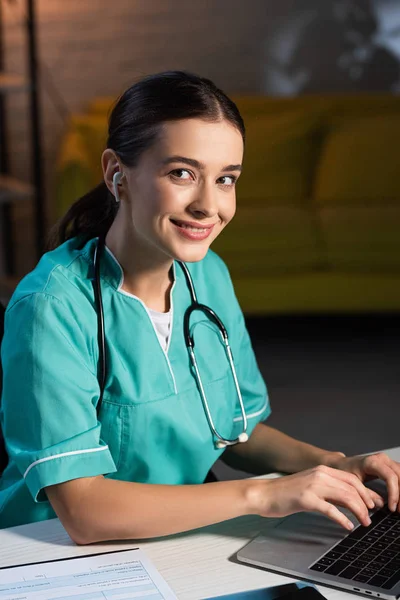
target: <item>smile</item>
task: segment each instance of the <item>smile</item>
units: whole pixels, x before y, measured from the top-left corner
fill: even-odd
[[[172,224],[176,227],[177,231],[186,238],[192,240],[198,240],[200,241],[207,238],[211,233],[215,224],[210,225],[206,225],[201,227],[196,223],[181,221],[171,220]]]

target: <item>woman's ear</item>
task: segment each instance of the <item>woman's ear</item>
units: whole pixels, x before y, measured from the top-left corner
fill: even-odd
[[[119,160],[115,152],[111,149],[107,148],[103,153],[101,159],[104,180],[109,190],[115,197],[117,202],[120,200],[118,191],[117,186],[120,185],[121,181],[124,176],[122,165]]]

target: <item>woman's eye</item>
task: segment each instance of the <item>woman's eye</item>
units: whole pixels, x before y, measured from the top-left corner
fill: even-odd
[[[183,180],[183,181],[191,179],[192,174],[189,170],[181,168],[183,169],[176,169],[170,172],[170,175],[179,180]],[[224,176],[218,179],[218,182],[227,187],[233,186],[237,182],[237,177],[232,175]]]
[[[235,184],[237,180],[237,177],[233,176],[224,176],[219,179],[221,180],[230,180],[230,182],[223,182],[223,185],[226,185],[231,186]]]
[[[190,177],[190,173],[188,170],[184,169],[176,169],[172,171],[171,172],[171,173],[173,176],[183,180],[191,178]],[[185,175],[186,173],[186,177],[181,175]]]

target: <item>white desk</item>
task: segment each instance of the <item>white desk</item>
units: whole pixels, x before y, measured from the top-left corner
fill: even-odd
[[[193,532],[156,540],[136,543],[111,543],[80,547],[73,544],[57,519],[1,530],[0,535],[1,566],[9,566],[31,562],[84,555],[95,551],[106,552],[112,549],[127,549],[139,546],[143,549],[169,584],[180,600],[198,600],[218,594],[224,594],[293,582],[291,579],[262,570],[235,562],[231,559],[246,542],[270,525],[272,520],[255,517],[243,517]],[[321,587],[322,593],[330,600],[354,600],[354,595]],[[400,447],[388,451],[391,457],[400,461]]]

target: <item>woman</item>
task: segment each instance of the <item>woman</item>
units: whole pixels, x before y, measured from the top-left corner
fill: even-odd
[[[234,103],[209,80],[184,72],[168,72],[143,78],[122,95],[111,114],[107,147],[102,156],[104,183],[73,205],[59,226],[58,247],[43,256],[37,267],[19,285],[8,306],[2,352],[4,375],[2,404],[4,433],[10,460],[0,483],[0,526],[4,527],[58,516],[75,543],[84,544],[102,540],[159,536],[196,528],[249,513],[272,517],[302,510],[318,510],[350,530],[352,525],[336,505],[348,507],[365,526],[369,523],[368,509],[384,504],[381,498],[362,484],[365,477],[384,477],[389,487],[389,505],[394,511],[399,503],[399,465],[383,455],[350,458],[297,441],[259,422],[269,417],[269,402],[225,264],[208,248],[235,214],[235,183],[241,171],[245,133],[243,121]],[[243,480],[202,484],[211,466],[220,457],[231,465],[258,473],[276,470],[294,474],[278,480]],[[235,364],[239,395],[216,319],[209,312],[193,311],[187,329],[195,341],[196,369],[186,345],[184,317],[194,295],[217,314],[228,331]],[[99,285],[104,313],[105,348],[103,357],[100,306],[96,281]]]

